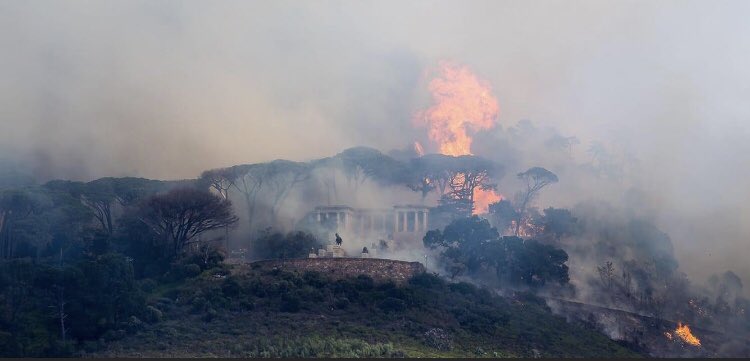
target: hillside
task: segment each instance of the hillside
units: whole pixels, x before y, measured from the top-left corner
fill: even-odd
[[[150,320],[131,319],[128,329],[108,332],[100,343],[88,343],[89,355],[109,357],[218,356],[378,356],[393,357],[446,356],[491,357],[536,356],[587,356],[591,357],[638,356],[635,352],[582,325],[568,324],[563,318],[552,315],[542,301],[531,295],[521,295],[511,300],[492,295],[489,291],[464,283],[450,283],[433,275],[421,274],[398,286],[391,282],[376,282],[367,276],[332,279],[316,272],[291,272],[254,265],[233,265],[207,271],[194,278],[155,288],[148,293],[151,315]]]

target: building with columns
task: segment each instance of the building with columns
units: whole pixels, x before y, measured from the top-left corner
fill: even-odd
[[[389,209],[357,209],[342,205],[316,207],[312,213],[312,217],[321,226],[333,232],[338,232],[347,239],[353,240],[358,245],[362,244],[368,246],[381,240],[390,241],[396,246],[421,245],[429,226],[428,207],[420,205],[397,205]]]

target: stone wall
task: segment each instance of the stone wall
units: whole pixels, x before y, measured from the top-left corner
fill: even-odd
[[[354,277],[358,275],[367,275],[377,282],[386,282],[390,280],[397,284],[402,284],[415,275],[425,272],[424,266],[420,263],[385,259],[369,258],[307,258],[303,259],[277,260],[265,260],[251,263],[251,268],[260,268],[270,270],[276,268],[288,271],[303,273],[307,271],[317,271],[328,277],[335,279]]]

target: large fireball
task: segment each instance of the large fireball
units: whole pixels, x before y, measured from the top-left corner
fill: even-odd
[[[485,81],[477,77],[467,66],[459,65],[444,61],[439,63],[436,76],[429,82],[428,88],[432,97],[433,105],[425,111],[417,113],[414,121],[417,126],[427,126],[429,139],[436,143],[441,154],[456,156],[472,154],[471,150],[472,138],[470,134],[477,131],[490,129],[495,126],[499,110],[498,100],[492,95],[491,86]],[[476,188],[473,195],[474,205],[474,214],[487,213],[489,204],[502,200],[502,196],[491,190],[487,191]]]

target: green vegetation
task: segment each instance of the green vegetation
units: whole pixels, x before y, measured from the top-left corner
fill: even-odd
[[[147,303],[164,314],[164,321],[152,324],[145,323],[135,332],[122,331],[120,339],[90,349],[96,356],[238,356],[295,357],[318,356],[341,357],[401,357],[447,356],[482,357],[509,356],[632,356],[636,354],[599,333],[580,325],[568,324],[564,318],[553,316],[541,300],[529,294],[520,294],[511,300],[492,295],[489,291],[466,283],[450,283],[434,275],[426,274],[415,277],[402,288],[391,283],[377,284],[368,276],[332,281],[315,272],[299,274],[277,270],[265,271],[247,266],[221,267],[206,271],[198,277],[155,289],[149,296]]]
[[[437,230],[428,231],[423,240],[425,247],[439,251],[438,261],[451,274],[452,278],[464,273],[475,277],[490,273],[489,283],[510,287],[541,287],[548,283],[563,285],[569,281],[568,267],[565,263],[569,258],[565,251],[532,239],[526,240],[513,236],[501,237],[496,229],[486,220],[473,215],[472,217],[458,219],[449,224],[443,231]]]

